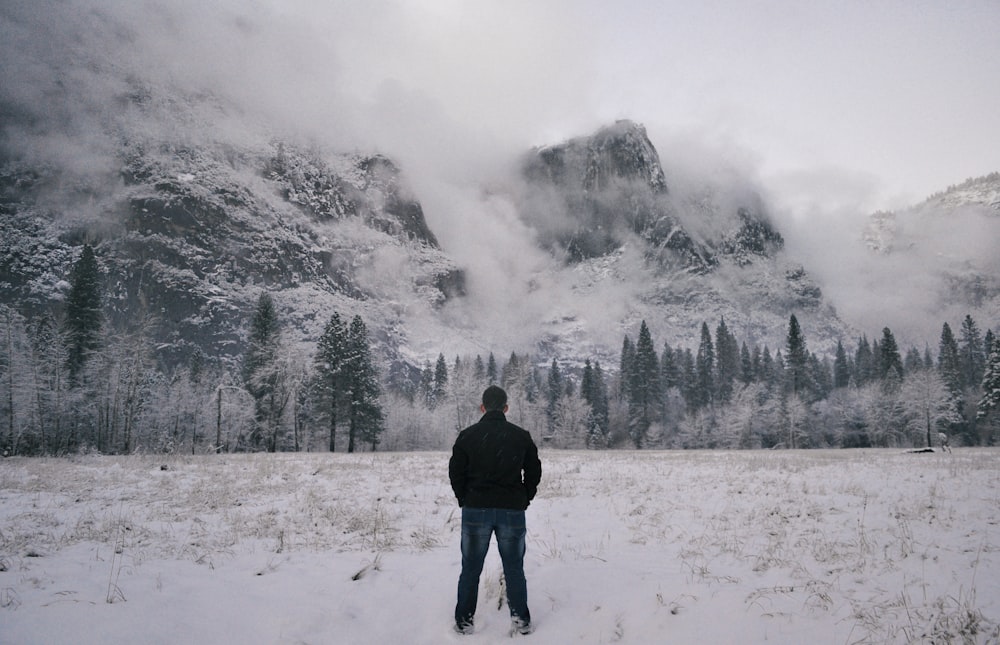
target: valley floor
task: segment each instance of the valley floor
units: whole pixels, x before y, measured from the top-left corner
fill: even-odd
[[[951,454],[880,450],[709,452],[543,452],[543,482],[528,512],[529,536],[526,569],[537,643],[997,643],[1000,634],[1000,449],[957,449]],[[447,453],[275,454],[8,459],[0,461],[0,643],[96,644],[113,643],[509,643],[507,607],[499,608],[500,560],[492,550],[482,579],[476,633],[465,638],[450,631],[459,565],[460,514],[447,482]]]

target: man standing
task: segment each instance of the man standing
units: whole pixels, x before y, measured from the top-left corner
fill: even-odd
[[[450,482],[462,511],[462,570],[459,578],[454,628],[461,634],[472,634],[480,576],[492,534],[496,534],[498,548],[502,562],[512,623],[512,633],[529,634],[532,630],[523,565],[526,531],[525,510],[535,495],[541,476],[541,466],[536,445],[528,432],[506,420],[507,396],[504,390],[494,385],[484,391],[480,410],[484,413],[479,422],[462,431],[455,442],[449,465]]]

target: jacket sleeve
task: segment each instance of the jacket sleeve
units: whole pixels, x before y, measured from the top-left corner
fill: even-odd
[[[523,468],[524,474],[524,484],[529,502],[535,497],[541,477],[542,471],[541,463],[538,454],[537,447],[529,436],[528,441],[529,445],[525,455],[525,459]]]
[[[467,475],[468,457],[456,440],[449,463],[449,477],[451,486],[460,507],[464,506],[467,484]]]

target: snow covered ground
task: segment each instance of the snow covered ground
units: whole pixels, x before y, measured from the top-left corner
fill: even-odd
[[[543,482],[528,512],[529,532],[526,570],[536,633],[525,637],[539,643],[997,643],[1000,601],[1000,450],[960,449],[951,454],[911,454],[900,450],[747,452],[543,452]],[[93,644],[122,643],[399,643],[509,643],[507,608],[498,609],[499,560],[493,548],[484,571],[475,634],[463,637],[450,631],[459,562],[460,515],[447,482],[447,453],[184,455],[0,460],[0,643]]]

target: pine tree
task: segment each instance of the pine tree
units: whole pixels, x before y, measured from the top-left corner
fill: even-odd
[[[729,402],[732,397],[734,383],[740,374],[740,356],[736,338],[729,331],[724,318],[720,318],[719,324],[716,330],[716,391],[718,400],[723,403]]]
[[[243,375],[245,386],[255,401],[255,426],[250,438],[252,448],[264,447],[270,452],[277,451],[277,434],[281,415],[288,400],[284,382],[285,374],[279,359],[281,339],[277,313],[272,297],[264,291],[260,296],[252,319],[248,347],[244,358]]]
[[[607,389],[599,361],[592,366],[588,358],[585,363],[581,385],[581,395],[590,407],[590,411],[587,422],[587,434],[586,445],[591,448],[602,448],[607,446],[607,441],[609,418],[609,406]]]
[[[745,341],[741,344],[740,353],[740,380],[744,386],[748,385],[754,381],[754,365],[751,353]]]
[[[865,334],[859,339],[857,349],[855,355],[855,362],[854,379],[856,387],[860,388],[870,382],[874,377],[875,372],[873,351]]]
[[[664,347],[661,354],[660,361],[660,366],[661,386],[664,391],[672,388],[679,387],[680,381],[679,366],[674,352],[668,343],[664,343]]]
[[[367,328],[360,316],[356,315],[352,320],[347,333],[347,358],[345,368],[347,380],[348,408],[348,452],[354,452],[358,441],[363,440],[371,444],[372,450],[376,449],[381,435],[384,429],[384,416],[380,403],[381,389],[378,372],[373,360]]]
[[[960,332],[959,353],[959,367],[961,374],[961,379],[964,386],[973,389],[978,389],[981,383],[986,361],[986,351],[978,326],[969,314],[963,321]]]
[[[883,380],[889,379],[891,374],[894,373],[893,377],[901,380],[904,376],[902,359],[894,336],[889,328],[884,327],[882,341],[879,346],[879,377]]]
[[[714,373],[715,369],[715,351],[711,335],[707,324],[703,322],[701,329],[701,337],[695,360],[696,381],[695,388],[695,398],[700,409],[712,405],[715,391]]]
[[[794,394],[803,395],[809,388],[809,382],[807,371],[809,354],[806,348],[806,344],[797,319],[793,313],[790,317],[786,343],[786,362],[785,369],[789,391]]]
[[[619,372],[619,386],[618,399],[624,401],[628,401],[630,396],[629,389],[631,385],[631,376],[633,373],[633,367],[635,355],[635,347],[628,335],[626,334],[623,340],[620,357]]]
[[[474,361],[473,370],[473,376],[477,385],[481,385],[486,377],[486,369],[481,356],[477,354]]]
[[[939,345],[938,368],[948,388],[956,398],[961,398],[962,388],[962,379],[959,349],[950,327],[947,322],[943,324]]]
[[[904,373],[908,375],[923,369],[923,360],[920,351],[915,347],[911,347],[906,354],[903,364]]]
[[[345,378],[344,365],[346,360],[347,342],[347,329],[338,312],[333,312],[318,342],[316,354],[314,358],[314,377],[312,390],[315,402],[314,406],[319,417],[326,421],[328,432],[328,450],[333,453],[336,449],[336,432],[338,421],[338,411],[344,404]]]
[[[498,381],[498,370],[496,361],[492,351],[489,355],[487,365],[486,374],[488,385],[495,385]]]
[[[834,388],[843,388],[848,386],[850,382],[850,367],[847,359],[846,352],[841,341],[838,340],[835,356],[834,365]]]
[[[950,395],[950,406],[960,418],[964,418],[964,400],[959,348],[950,327],[947,322],[943,324],[939,345],[938,371]],[[947,434],[955,434],[955,430],[962,430],[955,427],[960,424],[954,423]]]
[[[647,434],[650,427],[659,417],[661,396],[659,360],[647,325],[642,320],[629,374],[623,377],[629,381],[628,389],[629,433],[637,448],[642,448],[645,444]]]
[[[556,359],[553,358],[551,364],[547,380],[546,397],[546,414],[548,426],[547,428],[550,436],[554,431],[559,400],[562,398],[564,385],[560,370]]]
[[[678,352],[678,372],[680,375],[680,389],[689,413],[695,412],[700,406],[700,402],[698,384],[697,369],[694,356],[690,348],[685,348],[684,352]]]
[[[103,319],[101,304],[102,297],[99,270],[94,252],[90,245],[85,244],[79,258],[73,268],[70,281],[71,286],[66,302],[64,326],[67,350],[66,364],[71,384],[77,384],[82,370],[89,357],[100,347],[101,330]]]
[[[439,354],[434,369],[433,386],[432,395],[435,407],[444,401],[447,392],[448,376],[448,370],[446,361],[443,354]]]
[[[991,415],[996,416],[1000,411],[1000,338],[993,340],[991,350],[985,367],[981,386],[982,396],[977,407],[977,419],[988,419]]]

